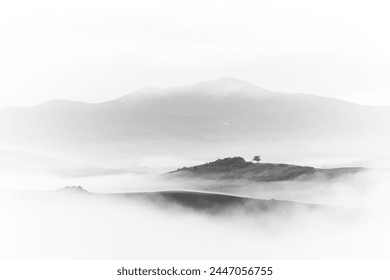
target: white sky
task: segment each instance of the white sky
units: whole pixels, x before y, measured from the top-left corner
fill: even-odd
[[[390,86],[388,79],[390,72],[390,4],[385,1],[372,1],[252,0],[221,1],[205,0],[144,0],[140,1],[120,0],[17,1],[1,1],[0,11],[0,106],[29,105],[60,98],[94,102],[116,98],[144,86],[178,86],[228,76],[248,81],[268,89],[286,92],[301,92],[336,97],[366,104],[390,105]]]

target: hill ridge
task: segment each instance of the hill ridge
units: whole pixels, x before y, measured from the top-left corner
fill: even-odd
[[[228,157],[230,158],[219,159],[215,161],[191,167],[184,167],[168,173],[170,175],[186,177],[202,177],[210,179],[233,180],[247,180],[260,182],[283,181],[289,180],[304,179],[310,178],[314,176],[322,176],[323,178],[332,179],[343,175],[354,174],[364,170],[364,168],[358,167],[348,167],[324,169],[316,168],[309,166],[304,166],[281,163],[259,163],[247,162],[241,157]]]

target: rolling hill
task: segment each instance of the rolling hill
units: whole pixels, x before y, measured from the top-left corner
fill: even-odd
[[[117,193],[95,193],[89,192],[78,186],[66,187],[57,191],[60,196],[66,195],[71,197],[76,195],[82,196],[86,199],[91,198],[108,198],[127,199],[133,201],[148,203],[166,210],[173,209],[189,210],[212,215],[226,214],[232,211],[238,213],[244,213],[250,216],[256,216],[267,213],[277,213],[281,215],[290,215],[292,210],[297,211],[313,211],[318,210],[338,218],[343,218],[347,215],[352,217],[358,214],[359,210],[324,205],[272,199],[261,199],[218,193],[199,191],[172,190],[166,191],[139,192]]]
[[[352,175],[365,170],[362,168],[354,167],[350,168],[346,167],[342,168],[322,169],[306,166],[302,166],[287,164],[257,163],[247,162],[241,157],[234,157],[232,158],[219,159],[215,161],[200,165],[191,167],[185,167],[172,172],[168,173],[168,177],[201,178],[219,180],[247,180],[257,182],[270,182],[294,180],[301,179],[299,180],[322,179],[331,179],[347,175]]]

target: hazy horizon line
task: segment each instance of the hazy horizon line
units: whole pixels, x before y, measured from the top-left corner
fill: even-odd
[[[229,80],[246,84],[249,86],[253,86],[271,93],[291,95],[303,95],[314,96],[329,99],[339,100],[357,105],[369,107],[390,108],[390,105],[378,105],[366,104],[360,103],[343,98],[333,97],[312,93],[296,92],[283,92],[270,90],[251,82],[244,80],[239,79],[232,76],[221,76],[223,77],[208,80],[204,80],[199,82],[178,86],[161,87],[159,86],[144,86],[130,91],[126,94],[114,98],[96,102],[90,101],[86,101],[73,99],[59,98],[48,99],[31,105],[20,105],[0,106],[1,109],[6,109],[19,108],[24,109],[36,107],[52,102],[71,102],[95,105],[117,100],[118,100],[131,94],[140,91],[147,89],[154,89],[165,90],[183,88],[187,88],[203,84],[225,80]]]

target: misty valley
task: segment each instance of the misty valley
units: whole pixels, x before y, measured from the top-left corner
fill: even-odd
[[[165,88],[144,88],[117,99],[101,103],[86,103],[63,100],[54,100],[37,106],[22,108],[0,108],[0,258],[7,259],[338,259],[390,258],[389,197],[390,167],[389,131],[390,109],[386,107],[364,106],[336,99],[304,94],[287,94],[265,90],[255,85],[232,78],[223,78],[183,87]]]

